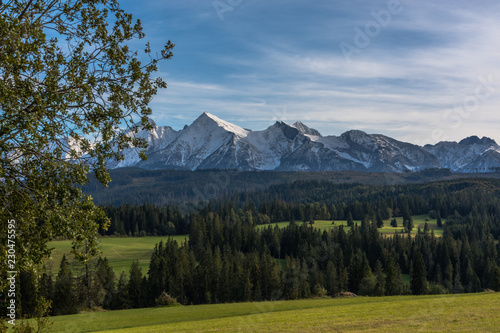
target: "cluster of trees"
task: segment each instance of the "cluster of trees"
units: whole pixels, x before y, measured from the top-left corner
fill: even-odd
[[[47,314],[56,315],[74,314],[83,308],[92,308],[97,306],[107,308],[119,308],[118,303],[120,299],[116,291],[123,287],[120,283],[116,287],[116,277],[106,258],[99,258],[92,261],[90,274],[79,266],[72,265],[64,255],[59,270],[55,276],[44,267],[41,274],[37,275],[33,270],[24,270],[19,273],[16,289],[17,318],[36,316]],[[48,300],[52,306],[39,308]]]
[[[128,274],[122,273],[117,279],[106,259],[98,259],[88,270],[72,271],[64,258],[56,278],[45,272],[40,276],[27,272],[21,273],[20,302],[23,313],[30,313],[37,298],[52,300],[52,314],[74,313],[82,308],[100,307],[114,309],[154,306],[164,291],[183,304],[191,304],[307,298],[313,296],[332,296],[344,291],[373,296],[411,294],[476,292],[486,289],[500,290],[500,249],[499,240],[500,209],[497,187],[454,183],[421,185],[421,193],[413,188],[414,193],[400,193],[395,197],[383,198],[375,191],[372,198],[362,199],[367,193],[363,191],[349,203],[328,205],[323,202],[304,204],[275,200],[270,203],[264,199],[259,206],[247,201],[240,209],[236,201],[217,202],[184,216],[177,207],[129,206],[106,208],[112,221],[122,219],[127,231],[142,228],[157,228],[165,221],[170,221],[177,228],[189,228],[189,241],[179,244],[172,240],[155,245],[147,273],[143,272],[137,262],[133,264]],[[437,238],[427,224],[415,234],[395,234],[385,238],[378,232],[379,216],[393,216],[398,210],[402,215],[421,214],[428,209],[429,216],[445,219],[443,237]],[[349,228],[340,227],[327,230],[316,229],[307,219],[309,213],[313,218],[343,211],[350,217],[357,214],[362,215],[361,223],[356,222]],[[257,228],[263,222],[284,219],[287,213],[291,218],[290,226],[282,229],[270,226]],[[441,193],[427,193],[426,187],[444,189]],[[143,221],[147,224],[126,224],[125,219]],[[294,220],[296,211],[298,215],[304,206],[303,220]],[[158,223],[147,223],[158,217]],[[409,283],[403,283],[404,278],[409,277]]]
[[[246,209],[257,209],[259,213],[267,215],[272,221],[307,220],[311,217],[315,219],[334,219],[347,220],[350,212],[354,220],[360,220],[366,215],[370,216],[379,215],[385,220],[393,216],[409,218],[409,216],[419,214],[426,214],[430,211],[443,218],[454,214],[456,210],[460,215],[465,216],[469,211],[481,209],[486,203],[479,200],[478,195],[487,199],[488,211],[492,209],[496,215],[500,209],[498,194],[500,180],[482,180],[463,180],[425,184],[412,184],[388,186],[372,186],[356,184],[334,184],[330,182],[310,181],[302,181],[286,184],[274,185],[264,190],[242,193],[226,197],[223,204],[234,203],[235,207]],[[221,207],[219,203],[211,203],[216,207]]]
[[[209,202],[206,209],[217,211],[233,220],[243,221],[250,219],[252,223],[261,224],[286,221],[347,220],[351,227],[355,220],[362,221],[376,221],[378,227],[383,226],[383,221],[396,217],[403,217],[403,223],[400,227],[411,231],[414,227],[411,215],[429,214],[431,218],[437,219],[441,227],[442,219],[452,216],[466,216],[471,211],[480,211],[497,216],[500,212],[499,198],[493,194],[495,188],[500,188],[500,182],[496,180],[464,180],[448,182],[440,182],[423,185],[372,186],[356,184],[335,184],[315,181],[276,185],[272,186],[265,190],[241,193],[227,197],[223,200]],[[188,234],[193,214],[197,214],[197,210],[182,208],[178,206],[158,206],[149,204],[135,205],[126,204],[119,206],[107,206],[103,208],[112,223],[107,230],[100,229],[101,235],[127,235],[131,236]],[[500,235],[500,226],[486,216],[480,220],[488,225],[488,230],[497,240]],[[390,225],[398,226],[394,218]]]
[[[189,227],[186,219],[177,206],[171,206],[161,207],[148,204],[138,205],[134,206],[127,204],[117,207],[111,206],[107,206],[103,208],[111,223],[107,229],[100,229],[101,235],[134,236],[160,236],[182,234],[188,234]]]

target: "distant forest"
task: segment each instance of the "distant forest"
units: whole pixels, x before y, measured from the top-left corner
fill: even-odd
[[[415,183],[421,183],[477,177],[500,179],[500,172],[494,172],[483,174],[456,174],[447,169],[430,169],[417,172],[394,173],[356,172],[352,171],[336,172],[284,172],[262,171],[212,170],[189,171],[183,170],[150,170],[135,168],[122,168],[109,171],[113,180],[106,189],[97,181],[92,181],[84,187],[84,191],[93,197],[95,202],[101,205],[108,205],[119,206],[125,204],[140,204],[147,203],[159,206],[176,205],[183,209],[190,209],[194,207],[205,206],[208,201],[217,200],[226,195],[265,189],[272,185],[289,184],[299,181],[324,181],[335,184],[393,185]]]
[[[229,217],[234,221],[237,216],[240,220],[250,215],[253,224],[263,224],[286,221],[335,220],[361,220],[366,217],[386,220],[393,217],[401,217],[408,221],[412,215],[430,214],[434,217],[448,218],[456,213],[461,216],[468,216],[471,212],[475,212],[487,202],[496,209],[500,209],[498,202],[500,195],[500,180],[492,179],[467,179],[423,184],[390,185],[378,186],[355,184],[337,184],[326,181],[298,181],[288,184],[272,185],[265,189],[225,195],[219,200],[211,200],[202,208],[192,208],[190,212],[183,214],[183,210],[176,205],[162,206],[147,204],[138,205],[104,206],[105,210],[112,222],[107,231],[101,230],[101,235],[156,236],[183,234],[189,233],[191,222],[202,212],[210,212]],[[497,240],[499,236],[500,225],[492,225],[490,230]],[[490,207],[486,212],[492,212]]]
[[[189,241],[179,244],[172,240],[156,245],[147,272],[143,272],[135,262],[128,273],[116,277],[105,258],[95,261],[84,275],[75,277],[65,257],[56,277],[45,273],[38,277],[21,272],[21,290],[33,290],[21,295],[22,312],[29,314],[36,298],[41,297],[52,301],[52,314],[74,313],[84,308],[101,307],[105,309],[137,308],[157,305],[218,303],[334,296],[344,292],[374,296],[410,294],[431,294],[477,292],[489,289],[500,291],[500,179],[467,179],[423,184],[384,185],[338,184],[326,181],[298,181],[270,186],[264,189],[231,193],[185,213],[179,206],[134,205],[106,206],[105,210],[112,221],[111,227],[102,235],[127,235],[131,236],[189,234]],[[424,214],[435,217],[444,229],[440,239],[426,226],[412,235],[408,234],[381,235],[378,230],[381,221],[402,216],[405,230],[412,230],[412,216]],[[314,228],[314,220],[355,220],[348,231],[342,226],[326,230]],[[259,229],[256,225],[289,220],[287,228],[270,227]],[[409,283],[403,283],[403,276],[409,276]]]

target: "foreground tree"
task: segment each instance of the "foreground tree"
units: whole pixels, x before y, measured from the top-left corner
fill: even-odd
[[[97,242],[96,237],[99,226],[106,227],[109,221],[100,209],[94,206],[91,198],[83,194],[79,187],[88,180],[89,170],[104,185],[110,181],[105,162],[112,158],[120,159],[119,149],[133,145],[139,149],[147,147],[145,141],[126,134],[127,130],[136,128],[137,119],[147,129],[152,128],[148,121],[151,110],[148,105],[158,89],[167,87],[162,79],[153,77],[159,61],[171,58],[173,45],[169,40],[158,55],[153,55],[148,43],[145,50],[146,63],[141,63],[139,54],[131,50],[127,43],[144,37],[140,21],[133,22],[131,15],[124,12],[115,0],[11,0],[0,4],[0,262],[6,262],[7,221],[16,220],[17,270],[39,262],[50,253],[46,243],[55,237],[71,238],[74,243],[73,249],[78,258],[85,261],[96,254]]]

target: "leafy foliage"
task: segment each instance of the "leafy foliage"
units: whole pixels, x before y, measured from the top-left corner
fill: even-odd
[[[51,252],[45,244],[56,236],[74,240],[74,254],[84,261],[96,254],[98,226],[106,227],[109,219],[94,205],[92,198],[81,191],[80,186],[87,182],[87,174],[91,170],[100,183],[106,184],[110,181],[105,162],[111,158],[120,159],[120,153],[115,148],[127,147],[131,144],[140,149],[146,146],[146,141],[125,135],[125,129],[134,128],[134,118],[139,117],[143,126],[150,128],[146,117],[151,114],[149,103],[158,90],[167,87],[163,79],[154,77],[158,62],[170,58],[173,45],[169,40],[159,54],[153,55],[148,43],[144,51],[147,62],[141,63],[139,54],[128,47],[130,42],[144,37],[140,21],[134,21],[131,15],[123,11],[116,0],[13,0],[0,3],[0,196],[1,242],[0,261],[5,262],[5,221],[13,219],[17,221],[17,266],[22,269],[38,263]]]

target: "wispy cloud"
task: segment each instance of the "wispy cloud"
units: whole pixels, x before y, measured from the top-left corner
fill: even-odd
[[[441,139],[458,140],[468,135],[489,136],[500,142],[497,126],[500,120],[500,40],[499,3],[489,0],[478,4],[463,0],[425,1],[401,0],[401,12],[391,16],[390,22],[371,38],[369,44],[347,62],[339,45],[343,42],[353,43],[357,28],[364,29],[367,24],[375,20],[373,14],[387,9],[389,1],[319,1],[312,3],[297,0],[281,1],[244,1],[220,21],[210,1],[187,0],[180,3],[153,1],[150,6],[138,9],[138,14],[145,15],[144,24],[154,40],[171,39],[177,44],[172,61],[163,65],[162,70],[167,72],[168,89],[159,93],[152,106],[156,122],[179,128],[192,121],[204,110],[244,127],[262,129],[279,119],[302,120],[326,134],[337,134],[353,128],[390,135],[415,142],[428,143]],[[457,111],[456,107],[474,97],[483,79],[490,77],[489,90],[494,90],[467,113]],[[129,9],[140,8],[139,4],[128,1]]]

